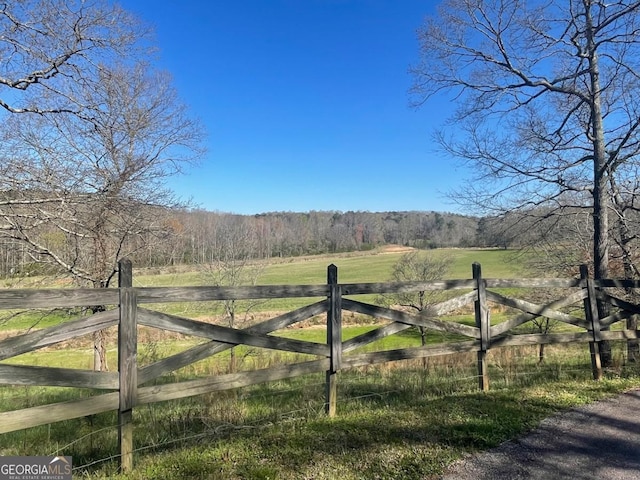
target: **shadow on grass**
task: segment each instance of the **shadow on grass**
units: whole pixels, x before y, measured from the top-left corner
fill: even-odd
[[[504,389],[485,393],[458,391],[446,396],[435,397],[421,388],[390,389],[388,384],[355,386],[351,384],[345,387],[338,403],[338,417],[331,419],[321,414],[322,404],[300,394],[294,403],[309,402],[311,407],[304,415],[284,417],[280,415],[291,405],[286,401],[286,393],[267,397],[263,389],[258,396],[246,398],[245,423],[223,422],[210,417],[203,437],[158,450],[162,455],[138,457],[136,471],[125,478],[135,479],[194,478],[256,479],[261,478],[294,479],[307,478],[312,479],[432,478],[438,475],[454,460],[466,454],[494,447],[535,427],[544,418],[555,412],[583,402],[596,399],[619,388],[594,383],[589,386],[579,385],[585,390],[580,398],[568,398],[577,385],[560,386],[556,385],[537,386],[552,391],[548,396],[519,389]],[[203,425],[192,423],[184,426],[192,433]],[[108,474],[106,470],[95,472],[98,476]]]
[[[444,376],[429,379],[424,370],[391,369],[360,372],[341,376],[339,384],[338,416],[332,419],[324,415],[322,375],[318,375],[136,408],[134,412],[135,430],[135,470],[124,479],[211,478],[238,479],[316,479],[429,478],[440,474],[447,465],[464,454],[490,448],[531,429],[551,413],[621,390],[620,384],[588,382],[588,368],[583,379],[564,383],[542,382],[544,371],[537,374],[537,383],[526,377],[526,385],[497,386],[489,393],[479,393],[474,379],[462,381]],[[0,436],[2,454],[49,454],[85,435],[85,439],[60,452],[74,457],[74,466],[86,465],[117,454],[116,417],[111,413]],[[95,478],[116,478],[117,459],[81,469],[82,475]],[[46,452],[33,450],[46,447]]]

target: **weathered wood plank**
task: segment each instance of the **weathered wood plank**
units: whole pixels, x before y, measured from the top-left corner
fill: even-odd
[[[0,289],[0,309],[7,309],[42,308],[46,309],[72,307],[103,305],[116,305],[118,302],[118,293],[117,289]]]
[[[268,285],[262,286],[219,287],[203,286],[171,287],[150,287],[138,288],[138,302],[143,303],[158,303],[227,300],[274,298],[327,297],[329,292],[327,285]]]
[[[327,270],[327,282],[330,288],[329,299],[328,297],[329,305],[326,322],[327,345],[329,348],[329,367],[325,373],[325,412],[331,417],[335,416],[337,408],[337,372],[341,369],[342,357],[342,295],[341,288],[338,284],[338,271],[336,265],[330,264]]]
[[[479,329],[477,328],[451,321],[444,321],[436,319],[431,319],[423,317],[424,312],[412,321],[413,325],[425,327],[429,329],[444,332],[460,335],[472,338],[479,339],[481,334]]]
[[[633,304],[612,295],[603,290],[595,290],[595,293],[597,300],[611,304],[611,305],[621,309],[630,311],[634,313],[640,313],[640,305]]]
[[[343,352],[349,352],[378,340],[413,327],[412,325],[394,322],[378,328],[352,338],[344,342],[343,343]]]
[[[84,370],[51,367],[29,366],[0,364],[0,384],[13,385],[51,386],[117,390],[119,385],[118,376],[118,372],[96,372]]]
[[[346,356],[343,360],[343,368],[353,368],[393,361],[416,359],[428,357],[462,353],[479,351],[480,347],[480,340],[475,341],[455,342],[444,344],[383,351],[373,352]]]
[[[479,388],[483,391],[489,391],[489,384],[488,367],[486,358],[487,352],[490,347],[491,333],[490,326],[490,312],[487,303],[487,296],[486,283],[483,278],[480,263],[476,262],[472,265],[473,277],[476,283],[476,299],[474,303],[475,320],[476,326],[480,332],[480,348],[477,354],[477,364],[479,384]]]
[[[135,406],[135,400],[138,381],[137,376],[137,324],[136,293],[134,289],[130,288],[120,288],[121,297],[120,316],[120,321],[118,331],[118,367],[120,378],[120,411],[129,410]]]
[[[580,266],[580,273],[585,294],[584,305],[585,316],[592,339],[589,345],[593,376],[594,380],[600,380],[603,374],[600,349],[600,320],[594,281],[589,278],[588,266],[584,264]]]
[[[547,344],[568,343],[589,342],[592,338],[589,332],[570,332],[566,333],[542,334],[523,334],[497,337],[492,339],[491,346],[493,348],[512,346],[521,346]]]
[[[119,263],[119,308],[120,316],[118,330],[118,359],[119,381],[118,434],[118,440],[120,456],[120,468],[122,472],[130,472],[133,468],[133,408],[136,402],[137,390],[137,293],[132,287],[132,262],[128,259],[122,259]]]
[[[442,302],[437,304],[428,306],[425,313],[429,316],[437,316],[446,314],[454,310],[461,308],[474,302],[476,295],[477,295],[475,291],[471,291],[459,296]]]
[[[600,290],[596,290],[596,296],[598,299],[608,303],[615,307],[616,307],[631,313],[640,314],[640,305],[636,305],[614,296],[610,295],[605,292]]]
[[[0,413],[0,434],[1,434],[70,419],[78,418],[114,410],[118,408],[119,395],[118,391],[105,394],[98,395],[87,398],[23,409],[5,412]]]
[[[404,282],[366,283],[341,284],[343,295],[375,294],[381,293],[404,293],[424,291],[437,290],[472,289],[474,288],[473,280],[465,279],[455,279],[453,280],[422,282]]]
[[[234,345],[242,344],[256,347],[287,351],[297,353],[325,356],[329,356],[329,349],[327,345],[260,334],[210,324],[163,313],[140,309],[139,314],[139,324],[147,326],[210,339]]]
[[[569,295],[545,305],[540,305],[518,299],[513,299],[487,290],[487,299],[496,303],[516,308],[525,312],[512,319],[491,327],[491,336],[500,335],[526,322],[538,317],[543,316],[581,327],[587,330],[588,326],[585,320],[557,311],[556,309],[565,307],[576,303],[584,299],[584,294],[582,290],[578,290]]]
[[[594,286],[597,288],[602,288],[606,287],[613,288],[636,289],[640,289],[640,280],[620,279],[600,279],[598,280],[594,280]]]
[[[0,361],[31,351],[107,328],[118,323],[118,310],[110,310],[103,312],[99,312],[88,317],[63,323],[59,325],[4,339],[0,343]]]
[[[613,324],[614,324],[620,321],[625,320],[632,317],[637,314],[631,312],[621,311],[610,315],[600,320],[600,325],[602,328],[606,328]]]
[[[607,330],[609,331],[601,331],[600,335],[603,340],[621,340],[636,339],[640,338],[640,331],[636,330],[619,330],[613,331]]]
[[[140,368],[138,374],[138,385],[142,385],[156,378],[194,363],[231,348],[235,345],[233,345],[213,341],[198,345],[189,349]]]
[[[422,326],[429,329],[445,332],[457,334],[473,338],[479,338],[480,334],[479,329],[454,322],[442,321],[425,317],[411,315],[407,313],[379,306],[364,303],[344,298],[342,299],[342,308],[346,310],[371,316],[375,318],[382,318],[414,326]]]
[[[308,297],[324,297],[329,296],[329,285],[269,285],[267,286],[218,287],[147,287],[138,289],[139,303],[157,303],[172,302],[205,301],[232,299],[285,298]],[[396,293],[427,290],[440,290],[474,288],[472,280],[448,280],[435,282],[374,283],[340,284],[344,295],[370,294],[381,293]]]
[[[152,287],[138,288],[139,301],[145,303],[157,303],[187,301],[202,301],[232,299],[305,297],[328,297],[328,285],[273,285],[271,286],[217,287],[198,286],[190,287]],[[117,289],[1,289],[0,294],[0,309],[39,308],[60,308],[76,306],[116,305],[118,301]],[[397,293],[426,290],[445,290],[474,288],[473,279],[460,279],[434,282],[382,283],[368,283],[342,284],[343,294],[348,295],[384,293]],[[488,288],[558,288],[567,288],[580,286],[580,279],[484,279]],[[640,288],[640,281],[627,280],[606,279],[596,281],[596,285],[602,287]]]
[[[265,334],[282,329],[313,317],[328,312],[329,304],[328,298],[320,301],[300,308],[291,312],[286,313],[260,323],[246,329],[248,332],[252,332]]]
[[[220,391],[239,388],[255,384],[285,379],[308,374],[323,372],[329,368],[329,358],[299,363],[240,373],[221,375],[195,380],[155,386],[144,387],[138,388],[138,405],[183,398],[216,391]]]
[[[329,299],[329,308],[327,314],[327,344],[329,348],[330,366],[330,370],[334,373],[340,370],[341,366],[342,352],[342,295],[341,288],[337,283],[337,267],[332,264],[329,268],[330,294]],[[331,269],[333,266],[335,270],[335,277],[331,279],[332,275]]]
[[[487,288],[571,288],[580,287],[582,284],[581,279],[563,278],[557,278],[553,279],[545,278],[504,279],[492,279],[488,278],[484,279]]]
[[[593,340],[591,332],[569,332],[565,333],[545,334],[527,334],[504,336],[492,339],[492,348],[496,347],[532,345],[562,343],[586,343]],[[622,340],[640,338],[640,332],[635,330],[619,330],[615,331],[601,331],[600,333],[602,340]]]
[[[202,345],[197,346],[142,368],[139,372],[139,384],[143,384],[153,379],[175,370],[186,366],[233,347],[233,345],[213,341]],[[321,301],[270,319],[245,329],[246,332],[252,332],[264,334],[270,333],[276,331],[326,312],[328,307],[328,300]]]

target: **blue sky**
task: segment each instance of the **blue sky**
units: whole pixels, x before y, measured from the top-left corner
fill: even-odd
[[[431,102],[417,110],[411,107],[408,91],[413,81],[407,69],[418,60],[417,28],[437,2],[405,0],[122,0],[120,4],[154,26],[159,53],[159,67],[171,71],[179,94],[206,126],[208,153],[202,163],[168,185],[203,209],[246,214],[280,211],[338,210],[371,211],[413,210],[457,211],[442,194],[459,183],[463,173],[435,153],[430,133],[449,116],[451,105],[445,100]]]

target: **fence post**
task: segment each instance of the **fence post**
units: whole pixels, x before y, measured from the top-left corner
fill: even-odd
[[[602,369],[599,343],[601,339],[600,330],[600,319],[593,279],[589,279],[588,266],[584,264],[580,266],[580,274],[582,282],[586,291],[586,295],[584,300],[585,318],[589,326],[589,331],[592,336],[592,340],[589,345],[593,376],[594,380],[600,380],[602,377]]]
[[[336,265],[332,264],[328,266],[327,280],[329,287],[329,305],[327,317],[327,342],[330,352],[330,366],[326,373],[325,393],[326,397],[325,409],[327,414],[331,417],[335,416],[337,400],[337,373],[341,367],[342,349],[341,310],[341,289],[338,283],[338,274]]]
[[[127,472],[133,469],[133,420],[132,409],[136,402],[137,394],[137,322],[136,318],[137,300],[136,292],[132,287],[132,262],[126,258],[119,261],[119,313],[118,340],[119,401],[118,420],[118,440],[120,455],[120,467],[122,472]]]
[[[490,325],[489,312],[486,301],[486,293],[485,284],[482,278],[481,266],[478,262],[474,262],[472,266],[473,278],[476,282],[477,297],[474,303],[475,309],[475,317],[476,325],[480,330],[480,349],[477,354],[477,363],[479,382],[479,388],[483,391],[489,391],[489,377],[486,357],[490,344]]]

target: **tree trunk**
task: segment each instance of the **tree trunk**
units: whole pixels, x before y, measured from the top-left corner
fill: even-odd
[[[540,344],[539,347],[539,360],[538,358],[539,364],[540,364],[544,362],[545,354],[545,344]]]
[[[419,328],[421,339],[421,345],[422,347],[426,346],[426,331],[425,327],[421,326]],[[423,369],[426,370],[427,368],[427,357],[423,357],[422,359]]]
[[[231,328],[235,328],[235,300],[230,300],[225,303],[227,311],[228,317],[228,326]],[[237,361],[236,348],[232,347],[230,350],[230,354],[228,372],[231,373],[236,373],[237,369]]]
[[[105,330],[101,330],[94,332],[93,336],[94,346],[94,371],[108,371],[107,352],[105,334]]]
[[[593,245],[594,278],[597,280],[609,278],[609,239],[608,222],[609,194],[607,172],[607,157],[605,149],[604,129],[601,102],[601,93],[599,63],[595,42],[590,8],[586,8],[585,14],[586,24],[587,50],[589,61],[592,102],[591,107],[591,131],[593,142],[593,223],[594,230]],[[610,366],[612,362],[610,345],[608,341],[600,341],[600,348],[602,367]],[[605,318],[609,313],[609,306],[604,302],[598,300],[598,313],[600,318]]]

